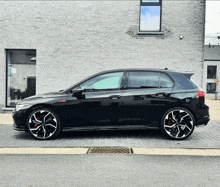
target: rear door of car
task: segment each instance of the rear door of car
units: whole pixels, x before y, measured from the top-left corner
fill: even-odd
[[[169,97],[172,92],[174,84],[170,77],[168,75],[161,72],[149,71],[128,71],[126,74],[126,81],[124,92],[120,102],[122,102],[121,111],[119,122],[123,125],[124,124],[130,125],[141,124],[149,124],[152,122],[156,121],[159,117],[173,101]]]

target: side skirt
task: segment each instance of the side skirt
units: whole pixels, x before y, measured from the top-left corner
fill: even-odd
[[[93,131],[110,130],[132,130],[149,129],[159,129],[159,127],[149,127],[145,125],[123,125],[119,126],[92,126],[76,127],[64,127],[62,131],[89,131]]]

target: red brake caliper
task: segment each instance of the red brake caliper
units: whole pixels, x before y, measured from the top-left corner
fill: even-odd
[[[171,125],[171,121],[168,121],[168,125],[170,126]]]
[[[37,128],[39,126],[36,124],[34,124],[34,127]],[[35,117],[39,120],[41,119],[37,116]]]
[[[39,126],[36,124],[34,124],[34,127],[37,128]]]

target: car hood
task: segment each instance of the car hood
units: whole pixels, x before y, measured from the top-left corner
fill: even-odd
[[[28,97],[24,99],[23,100],[23,101],[32,100],[40,98],[49,98],[53,97],[57,95],[61,95],[61,93],[57,92],[50,92],[48,93],[40,94]]]

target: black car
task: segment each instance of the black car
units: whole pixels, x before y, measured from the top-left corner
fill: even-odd
[[[148,128],[155,129],[159,129],[168,137],[174,139],[184,139],[190,136],[196,126],[206,125],[210,119],[209,116],[209,108],[204,103],[204,92],[194,83],[189,78],[193,75],[189,73],[182,73],[168,70],[148,69],[122,69],[102,72],[92,76],[69,88],[58,92],[37,95],[26,98],[17,104],[13,113],[14,125],[14,130],[29,132],[33,137],[40,139],[49,139],[57,137],[61,131],[78,130],[104,130],[127,129],[144,129]]]

